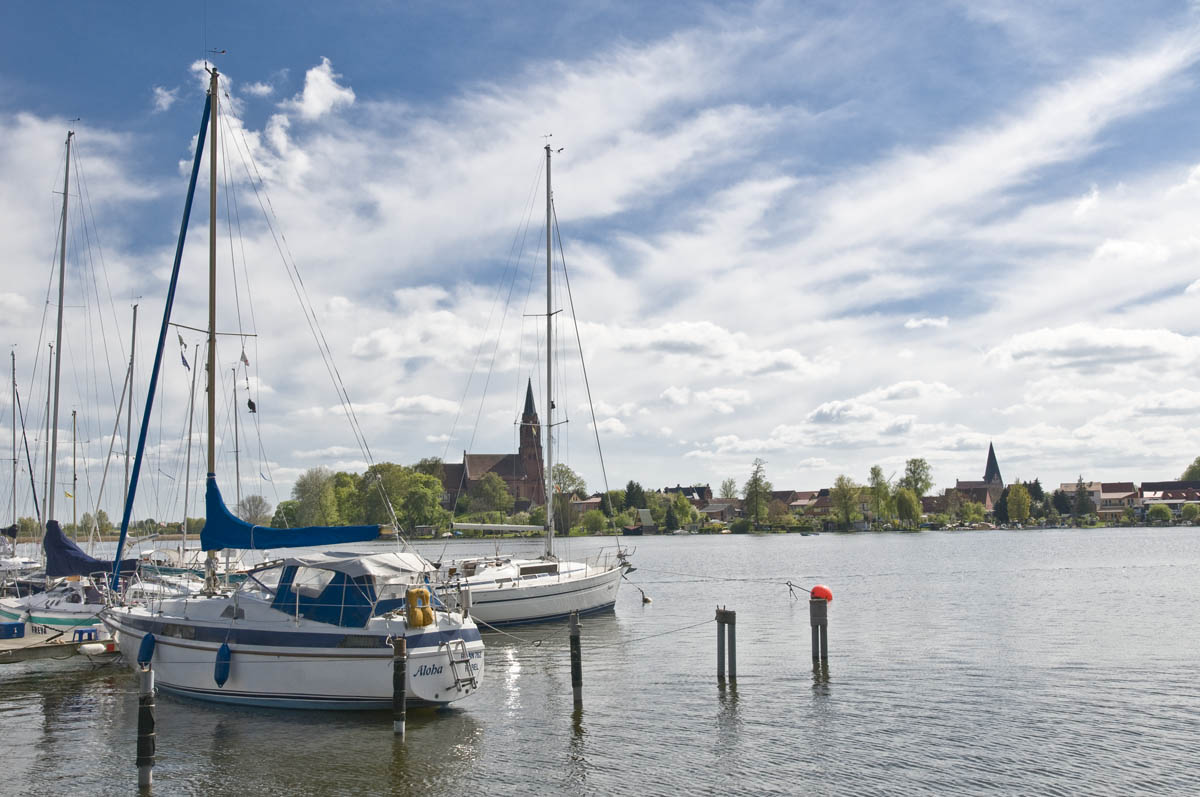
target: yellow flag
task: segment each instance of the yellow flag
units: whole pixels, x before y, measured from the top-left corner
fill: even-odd
[[[64,490],[65,497],[69,499],[73,499],[73,495],[69,492]]]

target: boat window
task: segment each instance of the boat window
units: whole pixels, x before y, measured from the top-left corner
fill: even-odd
[[[293,591],[304,597],[317,598],[335,575],[333,571],[299,565],[296,569],[292,584]]]
[[[558,563],[547,563],[545,564],[521,566],[519,575],[524,576],[547,574],[554,574],[558,572]]]
[[[269,597],[273,597],[276,593],[283,570],[281,566],[277,566],[252,572],[248,577],[243,588],[244,590],[260,592]]]
[[[85,585],[84,590],[86,601],[87,603],[96,604],[104,603],[104,599],[98,589],[91,585]]]

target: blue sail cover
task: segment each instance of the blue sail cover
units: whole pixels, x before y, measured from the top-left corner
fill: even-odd
[[[267,549],[291,547],[303,547],[376,540],[381,528],[377,525],[326,527],[310,527],[283,529],[252,525],[232,515],[225,506],[215,479],[215,475],[210,473],[207,478],[206,497],[206,519],[201,535],[201,548],[206,551],[224,549]]]
[[[46,555],[46,573],[48,577],[55,578],[69,576],[80,576],[110,572],[114,569],[112,560],[99,560],[83,552],[76,543],[65,536],[58,521],[50,519],[47,523],[43,544]],[[137,559],[121,560],[120,569],[121,574],[131,574],[137,567]]]

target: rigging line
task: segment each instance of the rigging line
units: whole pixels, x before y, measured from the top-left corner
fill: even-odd
[[[518,226],[511,243],[505,269],[497,285],[484,334],[479,341],[459,404],[459,408],[452,423],[450,434],[443,452],[443,461],[447,454],[472,382],[486,338],[486,333],[489,328],[509,270],[515,258],[519,264],[520,254],[524,252],[532,209],[540,179],[542,166],[541,158],[525,204],[526,209],[524,222]]]
[[[92,228],[95,232],[96,244],[111,312],[113,313],[114,332],[120,340],[120,323],[113,298],[101,241],[95,219],[94,209],[90,197],[90,192],[79,154],[80,146],[77,136],[73,153],[78,184],[81,192],[81,209],[86,209],[86,213],[82,215],[86,236],[87,230],[87,220],[90,215]],[[105,326],[103,312],[99,307],[100,295],[96,287],[97,313],[101,327],[102,341],[105,351],[105,362],[109,369],[110,392],[115,399],[115,384],[112,378],[111,356],[107,344],[107,330]],[[93,282],[95,282],[95,268],[93,263],[91,271]],[[91,260],[90,238],[88,252]]]
[[[479,428],[486,397],[495,368],[499,349],[503,335],[503,330],[516,285],[519,269],[520,251],[514,256],[510,248],[510,265],[506,265],[498,286],[496,302],[507,281],[508,292],[504,302],[496,338],[480,398],[472,433],[469,439],[468,450],[472,450]],[[525,234],[521,236],[521,252],[527,239],[528,221],[525,226]],[[485,340],[487,330],[491,324],[491,315],[485,329]],[[532,201],[527,215],[532,216]],[[466,478],[465,468],[462,477]],[[510,270],[513,276],[509,279]]]
[[[277,230],[271,218],[276,218],[270,198],[265,192],[266,187],[256,164],[250,154],[249,144],[245,140],[243,131],[242,135],[245,153],[235,139],[235,144],[248,178],[284,266],[305,317],[332,382],[357,443],[369,464],[374,464],[348,394],[340,380],[340,376],[330,362],[333,353],[322,347],[323,335],[318,334],[314,309],[306,302],[307,296],[302,290],[302,283],[298,286],[299,274],[293,261],[289,262],[290,250],[287,246],[281,230]],[[258,183],[262,183],[263,191],[259,191]],[[254,169],[255,175],[250,174],[251,165]]]
[[[580,357],[580,362],[597,448],[605,489],[606,500],[610,501],[610,509],[612,511],[611,500],[608,496],[610,487],[608,482],[599,435],[599,430],[584,357],[579,329],[578,320],[573,302],[573,295],[570,288],[568,271],[562,244],[561,231],[559,233],[555,202],[551,206],[555,230],[558,234],[559,249],[563,275]]]
[[[19,389],[14,389],[14,393],[17,403],[16,408],[21,421],[22,435],[26,458],[27,465],[29,469],[30,483],[35,514],[38,520],[39,528],[42,524],[42,517],[36,489],[36,479],[30,455],[28,439],[26,435],[25,419],[20,399]]]
[[[234,246],[234,239],[229,196],[232,192],[229,171],[228,157],[220,159],[223,168],[224,190],[223,196],[225,203],[226,226],[231,258],[230,262],[239,335],[243,331],[240,303],[240,294],[237,278],[237,261]],[[224,144],[224,139],[227,134],[226,127],[221,127],[219,133],[224,149],[228,153],[228,145]],[[225,95],[229,99],[227,91]]]
[[[282,229],[277,230],[271,218],[277,218],[257,165],[253,159],[243,131],[242,135],[246,150],[243,155],[241,147],[236,146],[257,199],[291,282],[325,365],[360,449],[369,465],[375,464],[373,458],[349,396],[336,365],[333,361],[332,352],[316,317],[315,309],[308,296],[297,266],[292,256]],[[377,485],[384,499],[384,504],[396,530],[398,540],[404,545],[409,544],[401,533],[398,519],[382,485],[382,481],[378,481]],[[254,168],[255,174],[263,185],[262,193],[248,171],[247,162]]]

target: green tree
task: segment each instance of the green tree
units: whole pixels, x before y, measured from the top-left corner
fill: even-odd
[[[624,509],[625,503],[625,491],[620,489],[613,489],[604,494],[600,509],[607,517],[613,517]]]
[[[1154,504],[1147,510],[1147,519],[1153,522],[1169,523],[1172,519],[1172,513],[1169,507],[1165,504]]]
[[[764,471],[765,461],[760,458],[756,458],[753,463],[750,477],[743,488],[744,514],[751,519],[756,530],[761,524],[762,519],[766,516],[772,489],[771,483],[766,480]]]
[[[897,514],[900,521],[906,528],[915,528],[921,517],[921,501],[911,488],[901,486],[895,490],[895,502]]]
[[[271,505],[260,495],[244,496],[238,505],[236,514],[243,520],[253,525],[266,526],[272,519]]]
[[[672,493],[670,500],[675,512],[676,518],[679,524],[678,528],[693,522],[697,519],[698,512],[684,494],[680,493]]]
[[[1127,506],[1122,515],[1122,520],[1125,525],[1131,526],[1135,524],[1136,520],[1136,512],[1132,506]]]
[[[603,531],[606,525],[607,521],[603,512],[593,509],[584,513],[580,523],[587,534],[597,534]]]
[[[790,509],[786,503],[779,499],[774,499],[769,503],[768,510],[768,521],[772,526],[789,525],[792,518]]]
[[[445,474],[444,463],[440,457],[426,457],[418,461],[412,468],[417,472],[432,476],[440,482],[444,482],[445,478]]]
[[[1197,457],[1185,470],[1180,477],[1180,481],[1193,481],[1200,480],[1200,457]]]
[[[114,531],[115,529],[107,514],[104,510],[100,509],[96,514],[95,521],[100,533],[103,534],[108,534]]]
[[[845,530],[849,529],[852,522],[860,516],[858,509],[861,498],[861,487],[849,477],[844,475],[839,475],[830,491],[830,500],[841,527]]]
[[[625,489],[625,502],[624,507],[627,509],[641,509],[648,508],[645,492],[641,485],[637,481],[630,480]]]
[[[443,484],[441,480],[428,474],[405,468],[401,472],[393,501],[398,520],[402,528],[411,533],[418,526],[430,526],[441,529],[449,524],[450,513],[441,506]]]
[[[1008,523],[1010,519],[1008,512],[1008,498],[1010,491],[1010,487],[1006,486],[1001,492],[993,506],[993,514],[994,518],[997,523]]]
[[[1029,493],[1030,497],[1033,502],[1044,502],[1046,497],[1044,490],[1037,477],[1031,482],[1024,483]]]
[[[906,461],[905,474],[899,481],[899,485],[913,491],[919,499],[927,494],[932,485],[931,469],[927,461],[923,458],[913,458]]]
[[[667,507],[665,517],[666,531],[673,531],[680,528],[680,523],[676,513],[674,504],[670,503]]]
[[[1184,505],[1181,510],[1180,516],[1183,521],[1194,522],[1199,515],[1200,517],[1200,505],[1189,503]]]
[[[1028,520],[1030,512],[1031,497],[1027,488],[1022,483],[1017,483],[1010,486],[1009,492],[1006,503],[1007,511],[1010,521],[1023,524]]]
[[[333,474],[325,467],[316,467],[306,471],[297,478],[292,491],[292,498],[298,502],[297,517],[299,526],[333,526],[339,523],[336,499],[333,487]]]
[[[738,498],[738,492],[737,483],[735,479],[731,477],[723,480],[720,486],[719,493],[719,498],[727,500],[732,500]]]
[[[1068,516],[1072,514],[1073,510],[1071,498],[1066,492],[1061,489],[1055,489],[1051,496],[1051,503],[1060,518],[1063,516]]]
[[[1077,520],[1097,511],[1084,482],[1081,475],[1078,479],[1072,504],[1072,511],[1073,515]]]
[[[477,483],[470,492],[472,511],[497,511],[508,513],[512,511],[515,501],[503,479],[498,475],[492,472],[487,472]]]
[[[275,528],[295,528],[301,525],[298,520],[299,502],[295,500],[285,500],[278,503],[271,521],[271,526]],[[191,533],[190,522],[189,518],[189,531]]]
[[[387,462],[370,465],[359,479],[357,487],[357,505],[360,509],[361,524],[391,524],[392,515],[388,508],[389,504],[396,513],[407,474],[415,472],[398,464]]]
[[[585,498],[587,494],[587,486],[585,480],[576,474],[570,467],[563,463],[556,463],[552,470],[554,486],[557,492],[569,497]]]
[[[364,522],[364,511],[361,500],[360,483],[362,478],[357,475],[344,472],[338,472],[333,475],[332,485],[339,518],[342,523],[349,524],[360,524]]]
[[[894,505],[890,486],[880,466],[876,465],[871,467],[868,488],[870,510],[875,521],[887,523],[891,521],[895,515]]]
[[[985,518],[985,509],[983,503],[971,501],[966,501],[959,506],[958,517],[961,523],[968,524],[982,523]]]

